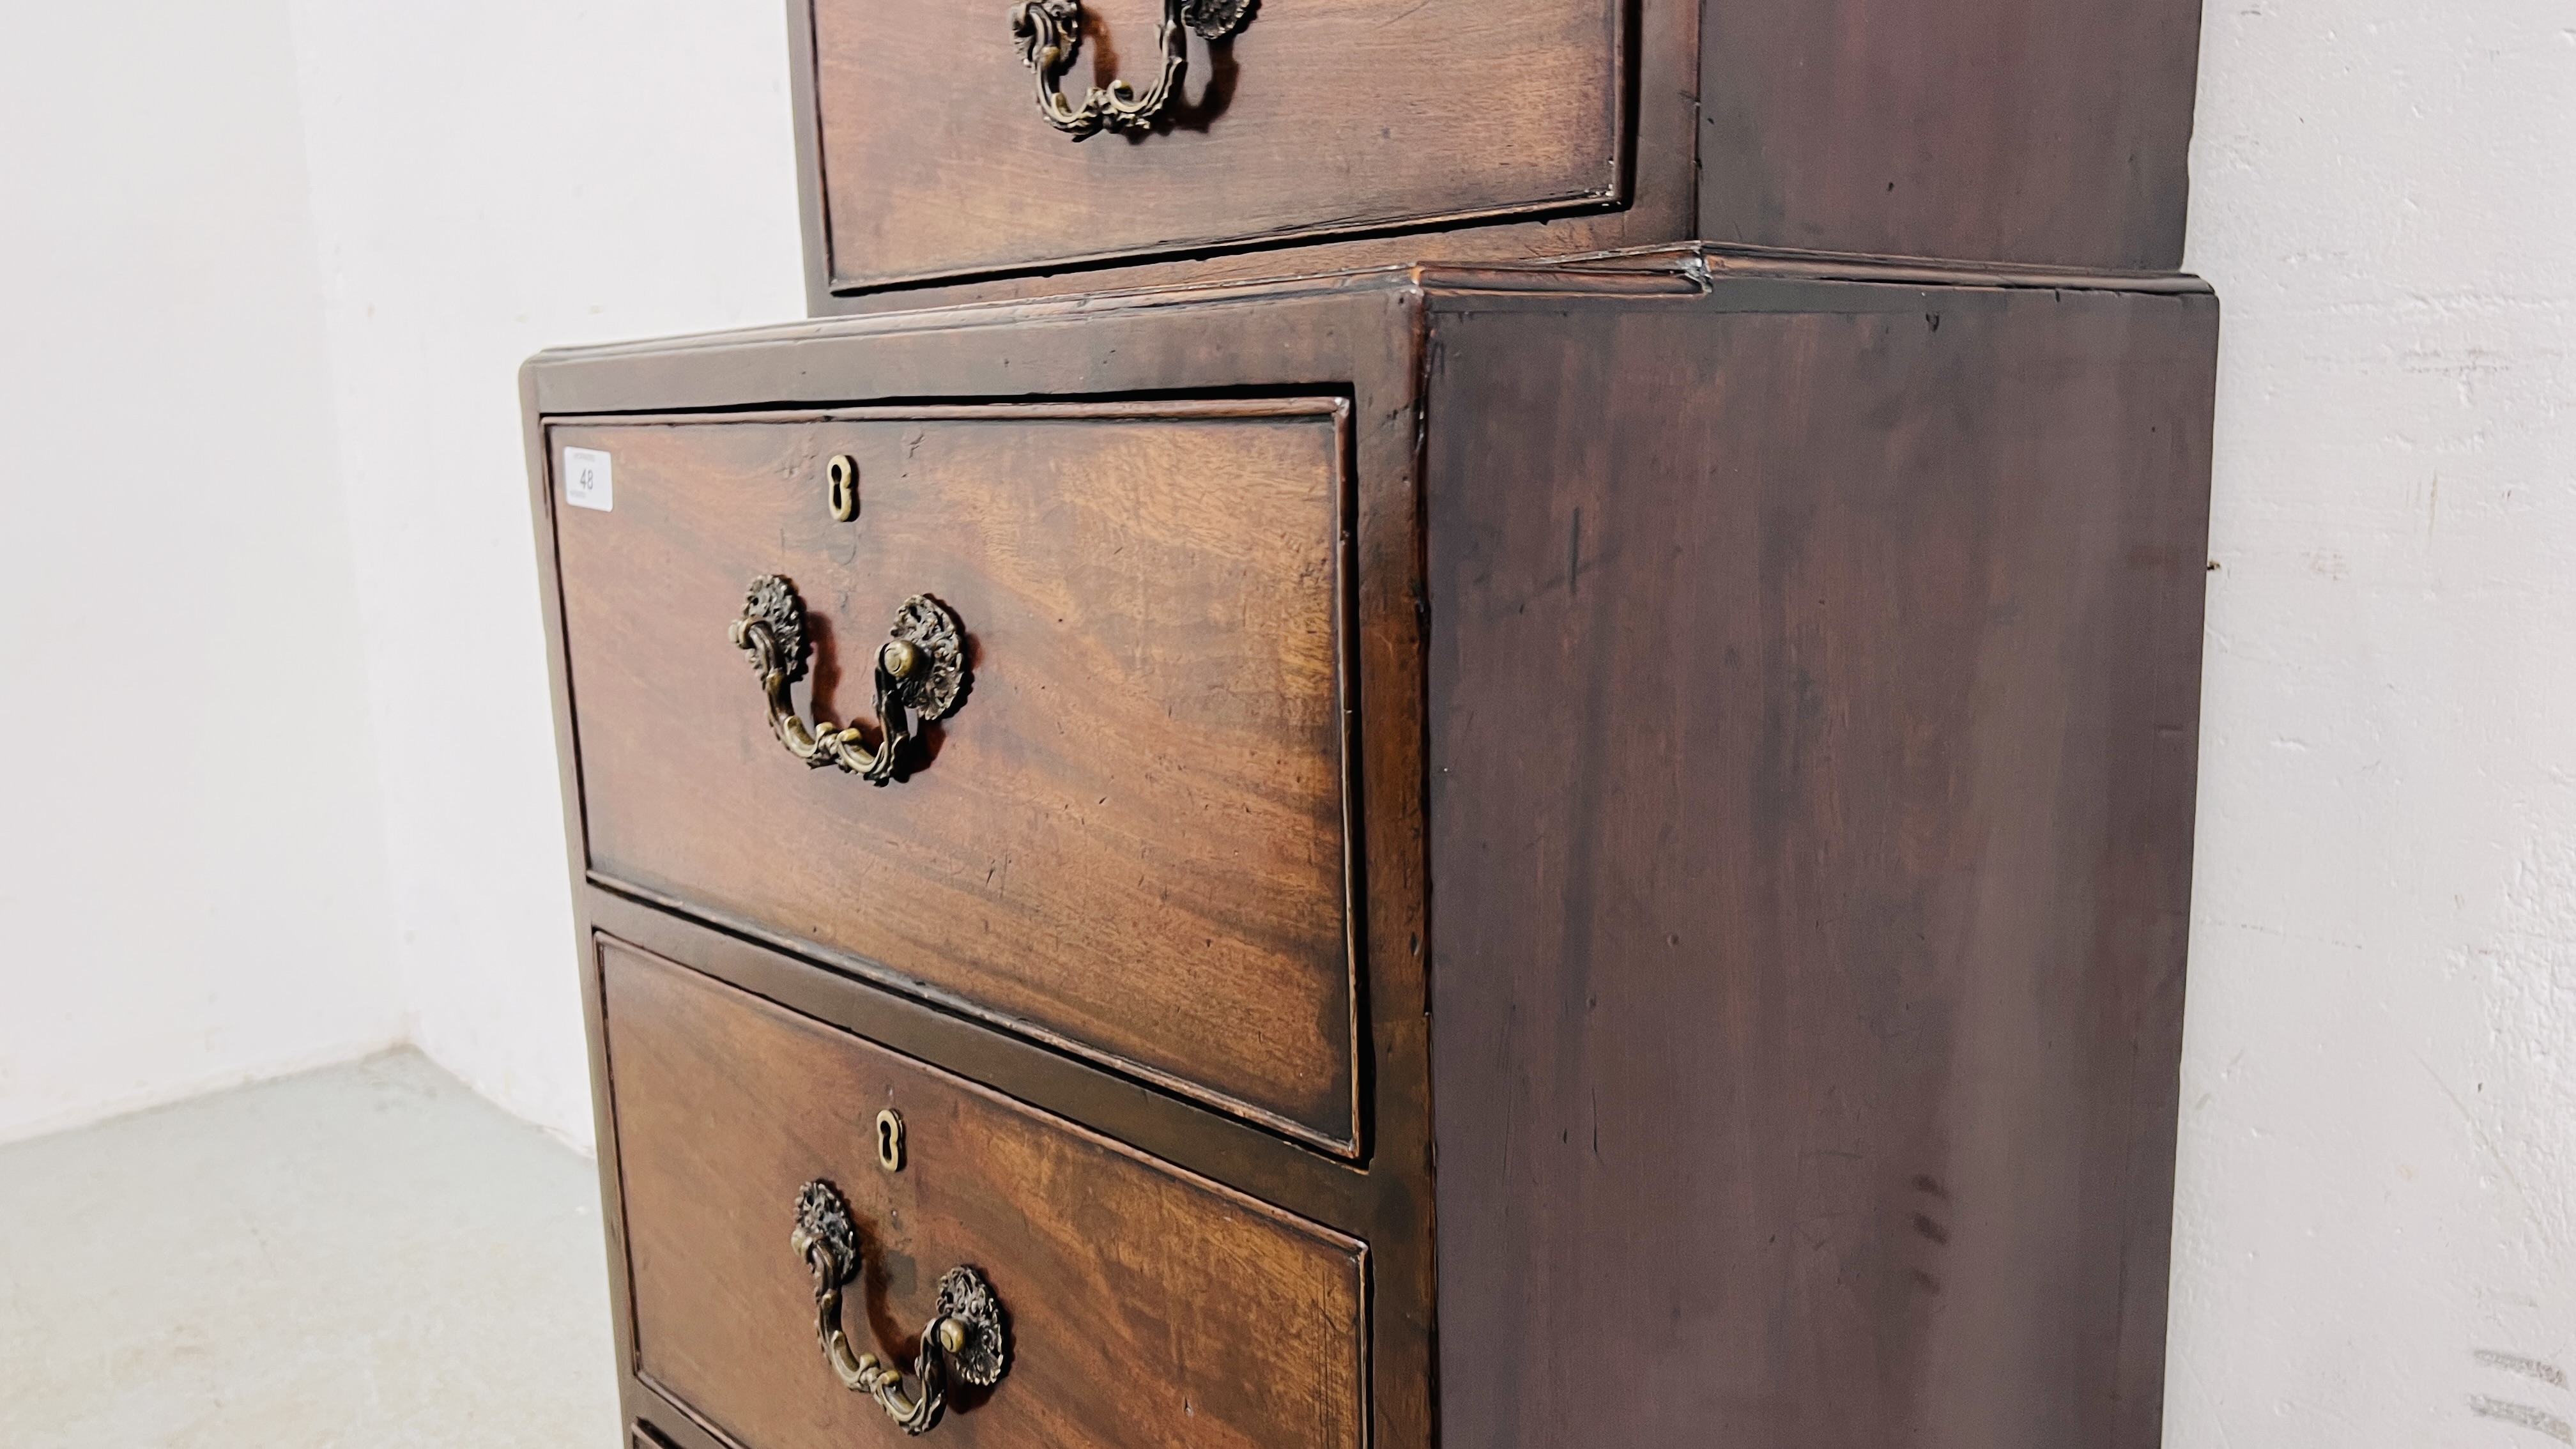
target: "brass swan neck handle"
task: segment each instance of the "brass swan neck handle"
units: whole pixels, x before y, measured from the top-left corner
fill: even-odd
[[[1025,65],[1036,73],[1039,109],[1049,124],[1078,142],[1107,129],[1141,134],[1151,130],[1179,92],[1188,66],[1184,27],[1211,42],[1233,35],[1248,20],[1256,0],[1164,0],[1158,39],[1161,65],[1154,84],[1140,96],[1124,78],[1091,88],[1080,105],[1073,104],[1060,86],[1081,48],[1083,17],[1081,0],[1020,0],[1009,12],[1011,29]]]
[[[924,1329],[914,1374],[919,1390],[906,1392],[903,1371],[872,1353],[855,1351],[841,1323],[842,1287],[859,1276],[859,1242],[845,1202],[830,1182],[809,1181],[800,1192],[791,1246],[805,1260],[814,1280],[818,1338],[827,1360],[846,1388],[871,1395],[906,1435],[923,1435],[939,1422],[951,1390],[959,1384],[990,1388],[1008,1368],[1008,1343],[999,1303],[981,1274],[972,1267],[953,1267],[939,1282],[933,1319]]]
[[[929,594],[915,595],[903,602],[873,663],[878,740],[873,747],[865,743],[865,731],[856,723],[845,726],[824,719],[809,727],[799,715],[790,695],[791,684],[805,676],[811,647],[802,599],[784,575],[765,575],[751,582],[742,614],[730,626],[730,639],[748,655],[762,688],[773,733],[790,753],[813,769],[834,766],[881,786],[898,777],[906,749],[923,726],[955,712],[969,685],[962,628],[955,614]]]

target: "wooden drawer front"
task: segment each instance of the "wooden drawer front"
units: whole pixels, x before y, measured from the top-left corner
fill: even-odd
[[[695,973],[601,938],[602,996],[630,1272],[636,1371],[747,1449],[838,1449],[903,1441],[873,1400],[844,1389],[817,1348],[811,1277],[789,1242],[801,1185],[820,1178],[840,1190],[858,1227],[865,1270],[842,1309],[857,1349],[909,1364],[942,1274],[961,1264],[983,1272],[1007,1316],[1010,1362],[1000,1383],[937,1426],[938,1441],[963,1446],[1267,1446],[1332,1449],[1361,1442],[1366,1254],[1364,1245]],[[898,1172],[877,1165],[873,1124],[882,1108],[901,1114],[906,1152]]]
[[[1356,1151],[1354,963],[1348,924],[1338,652],[1343,411],[1338,402],[1251,403],[1104,408],[998,407],[777,418],[623,421],[554,426],[551,457],[579,447],[611,456],[611,509],[556,505],[566,640],[593,875],[775,939],[825,948],[851,970],[988,1018],[1323,1146]],[[772,736],[756,675],[727,635],[755,575],[791,578],[818,635],[811,677],[795,691],[806,720],[870,715],[872,657],[903,599],[927,592],[954,610],[968,631],[972,681],[961,707],[928,738],[910,777],[877,789],[856,775],[806,768]],[[861,515],[834,522],[824,472],[835,454],[858,460]]]
[[[823,233],[832,287],[846,291],[1055,265],[1601,205],[1622,195],[1624,6],[1616,0],[1437,0],[1402,6],[1374,0],[1309,0],[1260,7],[1236,36],[1215,46],[1190,38],[1186,87],[1172,123],[1139,137],[1103,133],[1076,144],[1040,116],[1034,79],[1014,49],[1005,5],[928,0],[812,0],[810,73]],[[1084,0],[1087,22],[1069,93],[1118,75],[1147,90],[1158,71],[1159,0]]]

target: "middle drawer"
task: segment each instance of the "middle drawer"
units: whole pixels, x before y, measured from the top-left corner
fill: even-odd
[[[600,881],[823,957],[1345,1155],[1359,1151],[1357,983],[1347,843],[1346,404],[1324,399],[1099,405],[1025,405],[568,421],[549,428],[557,559],[590,874]],[[891,785],[801,763],[773,735],[760,679],[730,634],[755,579],[783,577],[802,599],[810,665],[791,695],[805,722],[869,716],[877,651],[908,597],[930,595],[962,624],[969,681],[953,715],[928,729]],[[594,478],[568,488],[568,462]]]

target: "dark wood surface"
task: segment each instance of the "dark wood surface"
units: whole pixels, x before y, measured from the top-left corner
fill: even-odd
[[[974,1447],[1210,1445],[1356,1449],[1363,1431],[1365,1252],[1361,1244],[979,1088],[603,938],[600,956],[613,1103],[622,1153],[638,1371],[735,1442],[764,1449],[839,1449],[896,1435],[880,1407],[840,1385],[815,1344],[811,1276],[787,1242],[800,1186],[819,1177],[841,1190],[859,1230],[865,1268],[841,1319],[863,1350],[911,1362],[941,1274],[962,1263],[982,1270],[1009,1315],[1011,1366],[991,1393],[962,1400],[937,1429],[942,1441]],[[881,1107],[901,1113],[907,1149],[899,1172],[877,1166],[871,1130]]]
[[[1193,39],[1191,97],[1179,122],[1147,136],[1070,141],[1045,126],[997,15],[930,5],[894,24],[843,0],[789,0],[810,310],[819,315],[1309,274],[1417,261],[1522,262],[1683,243],[2111,273],[2170,271],[2181,263],[2200,8],[2189,0],[1637,0],[1636,6],[1485,4],[1272,6],[1215,49]],[[1153,49],[1151,0],[1096,0],[1088,8],[1124,70],[1140,74]]]
[[[2154,271],[2181,266],[2201,8],[2196,0],[1710,0],[1703,12],[1698,236],[1712,243],[1896,256]]]
[[[1432,1290],[1425,1001],[1418,498],[1422,293],[1404,278],[1308,280],[1199,295],[863,317],[693,338],[564,350],[535,357],[521,371],[539,575],[550,599],[561,585],[548,466],[550,420],[590,414],[826,406],[928,398],[1128,396],[1190,391],[1309,396],[1329,381],[1348,393],[1361,776],[1391,782],[1352,823],[1362,856],[1368,1118],[1364,1156],[1354,1162],[1315,1153],[1169,1095],[1148,1104],[1080,1062],[1034,1063],[1032,1043],[1012,1036],[960,1049],[953,1037],[982,1030],[847,975],[813,970],[773,944],[654,912],[583,881],[587,833],[574,766],[573,704],[559,610],[546,615],[582,958],[594,923],[653,917],[664,950],[854,1027],[900,1022],[920,1048],[1003,1079],[997,1061],[1048,1110],[1147,1143],[1235,1184],[1280,1188],[1273,1198],[1312,1205],[1341,1229],[1369,1242],[1370,1444],[1420,1449],[1433,1439]],[[622,1243],[620,1151],[602,1094],[600,1142],[622,1365],[633,1362]],[[732,1449],[629,1371],[620,1384],[628,1416],[653,1423],[683,1449]],[[608,1080],[595,990],[588,1001],[596,1083]],[[1654,280],[1583,280],[1582,287],[1689,287],[1678,272]]]
[[[1800,279],[1797,258],[1706,260],[1687,251],[1588,273],[1432,267],[1145,297],[880,315],[541,356],[524,373],[545,578],[556,581],[546,418],[948,399],[1347,395],[1358,720],[1364,1153],[1332,1158],[1044,1046],[803,962],[833,956],[589,885],[579,915],[797,1009],[891,1042],[1367,1243],[1370,1444],[1694,1444],[1717,1432],[1797,1444],[2148,1444],[2159,1397],[2173,1049],[2188,838],[2199,552],[2213,302],[2167,278],[2097,292],[1834,261],[1877,284]],[[727,1445],[631,1373],[625,1401],[682,1449]],[[1443,826],[1439,932],[1426,917],[1426,801]],[[602,1173],[617,1218],[622,1146],[604,1134]],[[1435,1189],[1443,1354],[1432,1364]],[[1443,1150],[1434,1183],[1430,1091],[1438,1066]],[[1443,963],[1435,1058],[1425,958]],[[559,682],[558,731],[571,747],[572,695]],[[1422,674],[1437,629],[1439,689]]]
[[[1428,486],[1435,1071],[1443,1440],[1480,1446],[1757,1444],[2149,1449],[2158,1442],[2176,1084],[2191,851],[2215,304],[2207,297],[1852,287],[1806,308],[1477,307],[1435,320]]]
[[[592,873],[785,938],[848,954],[876,972],[1323,1144],[1356,1151],[1354,980],[1348,917],[1337,625],[1344,498],[1342,403],[1326,400],[1072,409],[1005,408],[706,420],[611,419],[555,427],[552,446],[603,449],[614,459],[614,510],[562,507],[555,518]],[[903,598],[926,591],[957,611],[970,634],[973,684],[909,778],[884,788],[796,761],[771,735],[755,675],[725,634],[752,577],[773,571],[796,581],[818,638],[805,718],[865,716],[872,654]],[[826,458],[858,460],[861,516],[835,523],[821,481]]]
[[[1044,1104],[1050,1113],[1314,1221],[1365,1239],[1410,1235],[1418,1225],[1380,1193],[1368,1165],[1323,1153],[1090,1062],[842,974],[820,970],[792,953],[594,885],[582,890],[586,913],[595,930],[910,1058],[931,1062],[1017,1100]]]
[[[1238,35],[1214,45],[1191,36],[1188,84],[1168,123],[1148,136],[1098,135],[1077,144],[1045,122],[1006,23],[1007,7],[932,0],[815,0],[809,13],[820,176],[834,288],[909,283],[1213,246],[1594,206],[1621,199],[1627,106],[1623,0],[1428,0],[1392,7],[1369,0],[1314,0],[1264,6]],[[1078,89],[1120,77],[1149,90],[1159,65],[1160,0],[1086,0],[1082,51],[1068,83]]]
[[[1693,156],[1700,17],[1692,0],[1469,3],[1445,0],[1413,10],[1334,0],[1322,7],[1270,7],[1214,52],[1195,38],[1182,122],[1137,139],[1106,134],[1075,144],[1039,121],[1031,74],[1018,63],[1001,10],[956,7],[931,22],[976,38],[933,74],[914,73],[885,98],[856,99],[821,76],[814,0],[787,0],[809,311],[823,315],[1268,278],[1412,262],[1431,255],[1516,261],[1653,245],[1690,235],[1698,209]],[[888,214],[869,174],[843,170],[826,189],[826,102],[894,128],[883,149],[901,152],[890,175],[950,191],[898,221],[913,239],[944,236],[956,255],[915,256],[942,280],[906,283],[860,280],[871,259],[835,237]],[[1120,70],[1136,75],[1151,52],[1155,0],[1100,0],[1086,7],[1109,27]],[[999,217],[976,234],[939,217],[962,207]],[[953,111],[896,102],[964,91]],[[1581,111],[1569,129],[1540,133],[1531,123]],[[1072,78],[1088,83],[1098,54],[1089,45]],[[993,194],[994,182],[1036,187],[1036,194]],[[1096,230],[1071,230],[1063,217],[1096,218]],[[1603,24],[1615,20],[1620,36],[1605,53]],[[871,19],[864,45],[888,39]],[[1600,157],[1616,157],[1615,176],[1595,167]],[[973,144],[989,123],[995,147]],[[924,181],[924,163],[952,168]]]

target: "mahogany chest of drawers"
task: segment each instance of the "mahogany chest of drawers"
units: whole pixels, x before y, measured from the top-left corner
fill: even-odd
[[[638,1449],[842,1449],[924,1434],[970,1449],[1890,1449],[2150,1449],[2157,1444],[2193,803],[2216,301],[2180,264],[2199,4],[2177,0],[788,0],[809,304],[818,321],[538,356],[522,373],[629,1430]]]
[[[607,1189],[624,1401],[639,1446],[840,1449],[926,1433],[962,1446],[1778,1446],[2147,1449],[2158,1441],[2178,1042],[2193,809],[2215,299],[2187,279],[1926,278],[1919,264],[1805,263],[1684,246],[1575,265],[1442,265],[863,315],[538,357],[522,373]],[[1269,0],[1251,34],[1348,24],[1347,6]],[[1395,19],[1380,63],[1460,86]],[[1569,111],[1529,190],[1581,180]],[[1037,223],[993,238],[987,259],[1069,245]],[[1137,157],[1209,129],[1082,142]]]

